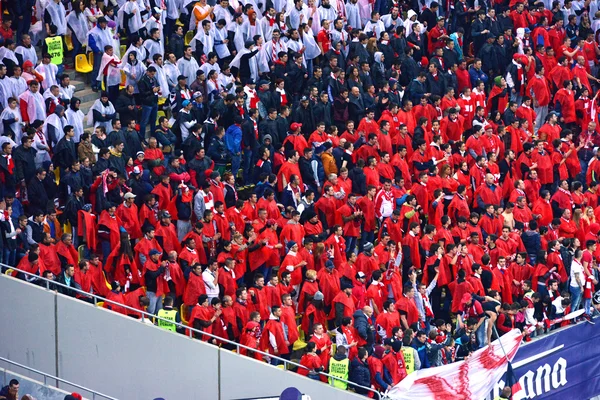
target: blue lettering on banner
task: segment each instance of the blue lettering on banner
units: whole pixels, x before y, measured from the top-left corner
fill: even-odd
[[[578,325],[556,331],[520,347],[512,363],[516,375],[527,399],[553,399],[558,400],[569,399],[578,400],[589,399],[600,394],[600,347],[597,343],[600,338],[600,326],[586,323],[579,323]],[[498,396],[505,383],[505,377],[497,384],[489,398],[493,399]]]

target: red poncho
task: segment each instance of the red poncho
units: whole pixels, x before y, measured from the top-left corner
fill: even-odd
[[[166,226],[161,224],[156,227],[155,235],[157,242],[161,237],[162,245],[162,249],[167,253],[173,251],[180,252],[181,248],[174,225],[170,224]]]
[[[66,264],[75,266],[77,269],[78,265],[78,261],[79,257],[77,251],[73,245],[68,246],[60,240],[55,246],[56,253],[61,256],[66,260]]]
[[[91,250],[96,250],[97,242],[97,232],[96,219],[94,215],[90,213],[83,210],[78,210],[78,218],[77,235],[83,237],[84,241],[87,243],[87,247]]]
[[[185,305],[190,306],[195,306],[198,301],[198,297],[203,294],[206,294],[206,289],[201,275],[196,275],[193,271],[190,272],[188,281],[184,291],[183,297],[183,301]]]
[[[106,227],[109,232],[110,244],[112,249],[119,247],[120,241],[120,227],[122,224],[120,220],[117,216],[111,217],[109,213],[106,210],[101,213],[98,225],[102,225]]]
[[[52,244],[48,245],[40,244],[39,249],[40,249],[39,258],[42,262],[40,266],[40,276],[47,270],[51,271],[57,277],[61,272],[61,264],[56,251],[56,247]]]
[[[123,203],[117,207],[116,212],[117,217],[122,221],[122,225],[129,234],[131,239],[140,239],[142,236],[140,220],[139,215],[138,208],[135,203],[128,207]]]

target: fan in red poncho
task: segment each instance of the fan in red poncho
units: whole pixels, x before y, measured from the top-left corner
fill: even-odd
[[[198,296],[196,305],[193,309],[188,321],[188,326],[197,330],[212,334],[212,324],[221,316],[221,310],[214,311],[214,308],[209,305],[209,298],[205,293]],[[209,341],[214,341],[208,336],[194,332],[194,338]]]
[[[62,271],[61,267],[61,263],[56,251],[55,245],[51,243],[52,239],[49,233],[44,233],[42,242],[39,247],[40,271],[40,275],[43,275],[46,270],[51,271],[57,277]]]
[[[396,302],[395,307],[400,315],[400,325],[404,330],[409,329],[411,325],[418,322],[419,314],[417,306],[414,298],[415,294],[415,290],[410,282],[404,286],[402,297]],[[413,269],[409,273],[409,280],[411,276],[416,278],[416,274]]]
[[[155,237],[155,228],[151,224],[147,223],[142,227],[142,230],[144,235],[140,241],[135,245],[134,249],[135,255],[135,259],[138,264],[138,269],[142,270],[141,269],[146,260],[149,256],[150,249],[159,249],[160,245]]]
[[[341,323],[343,317],[352,317],[355,311],[355,307],[352,294],[353,284],[347,281],[341,281],[341,292],[338,293],[333,300],[333,303],[327,319],[332,320],[335,327],[339,327]]]
[[[89,260],[89,264],[90,272],[92,275],[92,282],[91,282],[94,293],[99,295],[105,297],[111,289],[110,285],[107,280],[105,276],[102,264],[100,258],[97,254],[92,254]]]
[[[200,264],[196,264],[191,267],[191,271],[189,273],[186,286],[183,295],[183,300],[184,304],[190,308],[194,307],[197,304],[198,298],[201,295],[206,294],[206,288],[202,276],[202,267]]]
[[[116,210],[116,215],[121,221],[123,227],[129,234],[132,239],[136,240],[142,237],[141,227],[138,208],[135,202],[136,195],[129,192],[124,195],[124,202],[119,205]]]
[[[101,213],[98,224],[98,237],[102,245],[104,255],[108,256],[110,250],[118,247],[120,240],[120,228],[122,224],[120,220],[116,215],[116,207],[110,203],[106,210]]]
[[[497,110],[503,113],[508,104],[508,98],[507,85],[505,79],[499,76],[494,79],[494,85],[488,97],[487,108],[488,115],[493,110]]]
[[[325,263],[325,267],[318,272],[317,276],[319,283],[319,287],[324,296],[324,303],[327,305],[331,305],[335,297],[340,291],[340,275],[338,271],[334,268],[334,264],[331,259]]]
[[[166,261],[160,261],[162,253],[159,249],[152,249],[149,253],[149,257],[143,266],[141,281],[146,288],[150,298],[156,300],[151,302],[148,312],[154,315],[161,308],[162,300],[162,296],[166,294],[168,290],[168,287],[165,279]]]
[[[97,237],[96,216],[87,210],[86,212],[86,207],[84,205],[84,209],[78,211],[77,216],[78,220],[77,231],[77,235],[83,238],[83,242],[87,244],[88,249],[92,250],[96,250]]]
[[[175,226],[171,222],[171,214],[167,211],[162,211],[160,214],[160,223],[156,226],[155,237],[160,246],[165,252],[169,252],[174,251],[179,252],[181,248],[177,233]]]
[[[66,265],[71,265],[75,266],[78,264],[79,256],[73,244],[72,234],[63,234],[60,241],[55,245],[55,249],[57,253],[59,259],[61,263],[63,270]]]
[[[140,206],[139,211],[139,223],[143,226],[148,223],[155,227],[158,225],[158,221],[157,216],[158,207],[155,195],[149,193],[144,199],[144,203]]]
[[[245,326],[241,335],[240,342],[243,345],[252,349],[256,349],[258,350],[262,333],[260,322],[260,317],[256,315],[255,320],[248,321]],[[261,353],[249,351],[248,349],[244,348],[240,348],[240,354],[244,355],[253,356],[257,360],[262,360],[263,356]]]
[[[260,349],[278,357],[284,356],[290,353],[289,347],[291,344],[286,338],[283,324],[280,318],[281,318],[282,312],[281,307],[277,306],[273,306],[268,322],[265,325],[262,334],[260,344]]]

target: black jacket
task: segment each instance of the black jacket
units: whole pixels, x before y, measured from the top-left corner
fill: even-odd
[[[247,149],[253,150],[256,148],[258,143],[257,140],[254,128],[254,123],[248,119],[243,121],[241,126],[242,134],[242,144],[244,149],[249,148]],[[257,122],[257,128],[258,126],[258,120]]]
[[[12,155],[15,164],[14,173],[14,177],[16,182],[24,181],[28,182],[35,176],[36,166],[35,162],[35,158],[37,151],[32,147],[25,149],[22,144],[14,150]]]
[[[332,107],[330,102],[324,103],[320,101],[313,107],[313,114],[316,125],[320,122],[324,122],[326,127],[332,126]],[[329,99],[332,100],[334,99]]]
[[[156,78],[151,78],[145,73],[138,83],[139,95],[140,100],[141,98],[141,104],[145,106],[153,106],[158,104],[158,95],[153,92],[153,88],[160,87]]]
[[[223,165],[228,163],[231,158],[223,140],[216,136],[213,137],[206,154],[217,164]]]
[[[56,280],[60,284],[68,286],[70,288],[65,288],[65,287],[59,285],[58,284],[56,288],[58,292],[64,295],[71,297],[75,297],[76,293],[74,290],[68,289],[71,288],[77,289],[81,289],[81,288],[75,281],[74,277],[71,278],[68,284],[66,283],[66,279],[64,271],[59,274],[59,275]]]
[[[302,124],[301,132],[307,137],[314,132],[316,128],[314,116],[313,111],[310,106],[305,109],[301,104],[294,110],[293,121]]]
[[[360,361],[357,357],[351,361],[350,367],[349,380],[361,386],[370,387],[371,385],[371,380],[370,371],[367,362]],[[368,391],[359,387],[353,387],[357,394],[368,394]]]
[[[28,196],[31,210],[39,210],[44,212],[48,211],[47,210],[49,199],[43,181],[40,181],[36,176],[28,183],[27,188]]]
[[[116,100],[114,104],[115,109],[119,114],[119,118],[125,127],[129,121],[136,118],[136,110],[131,110],[127,107],[132,106],[136,106],[136,102],[133,95],[128,95],[127,92],[123,92]]]

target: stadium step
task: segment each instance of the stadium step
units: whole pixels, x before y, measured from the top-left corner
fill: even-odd
[[[72,80],[71,79],[70,84],[75,86],[75,91],[78,92],[84,90],[86,87],[86,85],[84,81],[78,80]],[[89,88],[89,85],[88,86]]]
[[[90,86],[86,86],[83,90],[80,90],[75,93],[75,96],[80,99],[82,104],[85,103],[92,101],[92,104],[97,98],[98,100],[100,92],[94,92],[91,88]]]
[[[87,115],[88,112],[90,108],[91,108],[95,101],[95,99],[94,99],[87,102],[83,103],[80,104],[80,110],[85,114],[83,115]],[[89,129],[89,128],[84,121],[84,129]]]

